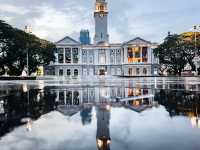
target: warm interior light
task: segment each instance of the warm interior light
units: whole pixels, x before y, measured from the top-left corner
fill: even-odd
[[[100,149],[103,145],[103,141],[99,139],[97,139],[97,144],[99,148],[100,146]]]

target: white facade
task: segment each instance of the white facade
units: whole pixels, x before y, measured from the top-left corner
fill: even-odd
[[[96,0],[96,6],[94,15],[95,23],[95,29],[94,44],[90,45],[81,45],[81,43],[67,36],[56,43],[57,51],[55,55],[57,60],[52,64],[47,67],[46,66],[45,75],[68,76],[82,76],[105,75],[133,76],[147,76],[156,75],[158,64],[157,59],[155,59],[152,50],[156,45],[141,38],[137,37],[127,42],[117,44],[109,43],[109,37],[107,27],[107,13],[108,15],[107,7],[107,3],[103,0]]]

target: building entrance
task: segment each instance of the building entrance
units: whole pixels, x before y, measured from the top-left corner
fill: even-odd
[[[100,69],[99,71],[99,75],[106,75],[106,70],[104,69]]]

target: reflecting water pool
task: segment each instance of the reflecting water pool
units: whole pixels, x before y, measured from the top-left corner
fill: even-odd
[[[3,150],[94,150],[158,150],[195,150],[200,149],[200,144],[199,140],[200,136],[200,82],[199,78],[159,78],[137,79],[106,79],[103,78],[90,81],[85,80],[77,81],[0,81],[0,149]]]

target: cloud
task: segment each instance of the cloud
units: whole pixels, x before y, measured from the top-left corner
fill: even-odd
[[[33,33],[42,38],[44,38],[55,41],[59,40],[61,38],[66,35],[70,35],[76,32],[76,33],[80,31],[83,28],[88,28],[91,26],[91,22],[88,16],[87,15],[85,8],[81,7],[75,7],[73,4],[72,6],[67,8],[68,9],[57,9],[49,5],[45,5],[47,6],[42,6],[35,8],[35,11],[40,12],[40,16],[36,18],[32,19],[29,20],[29,24],[32,26],[33,32]],[[81,13],[81,18],[80,16]]]
[[[18,15],[23,15],[29,12],[29,10],[24,7],[17,6],[9,4],[0,4],[0,12],[12,13]]]
[[[200,23],[197,16],[200,16],[199,6],[200,2],[199,0],[169,0],[165,1],[161,0],[142,0],[138,3],[134,0],[108,0],[109,14],[108,18],[110,41],[113,42],[123,42],[131,39],[136,36],[140,36],[150,41],[161,42],[166,35],[168,31],[179,33],[187,31],[194,25]],[[0,17],[16,27],[23,29],[25,25],[31,25],[35,34],[48,40],[56,41],[67,35],[71,35],[77,39],[80,29],[89,29],[90,31],[91,39],[93,39],[94,31],[94,17],[93,19],[94,4],[95,0],[61,0],[57,1],[53,0],[33,0],[29,6],[30,0],[1,0],[0,5]]]

